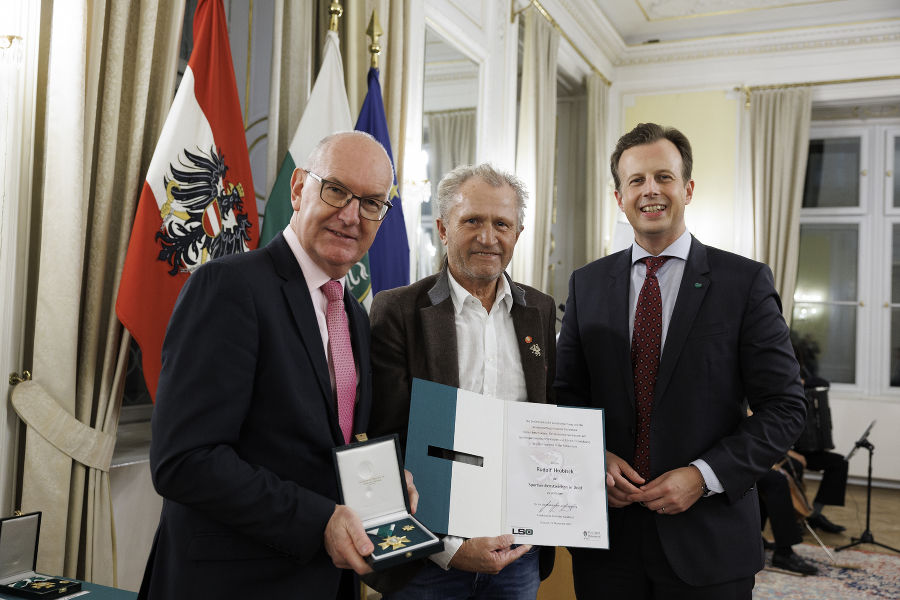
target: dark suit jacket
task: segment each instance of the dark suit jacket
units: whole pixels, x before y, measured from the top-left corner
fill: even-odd
[[[206,598],[335,598],[340,574],[323,548],[323,532],[339,498],[331,448],[343,444],[323,346],[308,288],[298,263],[281,234],[263,249],[212,261],[191,275],[178,298],[164,343],[162,369],[152,422],[151,468],[155,487],[165,500],[144,583],[152,598],[162,600]],[[371,406],[368,318],[357,302],[345,291],[345,303],[359,375],[354,431],[365,431]]]
[[[369,429],[370,437],[399,432],[405,448],[412,378],[419,378],[455,387],[459,386],[458,357],[454,310],[446,263],[441,271],[408,286],[380,292],[374,299],[370,312],[372,323],[372,357],[375,397]],[[553,400],[554,394],[552,386],[555,367],[556,308],[553,298],[533,288],[515,283],[505,273],[513,298],[512,317],[519,347],[529,402],[545,403]],[[553,548],[541,551],[541,577],[549,575],[553,565]],[[366,579],[375,589],[390,589],[398,586],[382,577]],[[395,571],[396,582],[405,582],[416,570],[406,569],[405,574]],[[540,347],[539,355],[529,349],[535,342]],[[531,342],[524,341],[527,336],[532,338]]]
[[[688,511],[675,515],[655,515],[661,544],[675,572],[690,585],[710,585],[752,575],[763,567],[758,501],[754,483],[785,453],[803,428],[805,404],[798,368],[770,270],[766,265],[704,245],[693,238],[662,353],[654,395],[651,429],[651,478],[701,458],[710,465],[726,492],[698,500]],[[584,266],[573,273],[558,348],[558,365],[555,386],[560,404],[588,405],[605,409],[607,449],[631,463],[635,447],[635,407],[629,339],[629,291],[631,272],[631,248]],[[616,539],[637,533],[622,531],[622,509],[609,510],[611,551],[616,552]],[[576,565],[586,563],[591,551],[572,549]],[[745,399],[755,414],[745,418]]]

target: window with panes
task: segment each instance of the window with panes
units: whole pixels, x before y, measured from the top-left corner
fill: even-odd
[[[844,388],[869,395],[900,395],[900,176],[900,120],[812,123],[800,227],[799,259],[792,320],[793,336],[815,350],[815,360],[810,369],[839,389]]]

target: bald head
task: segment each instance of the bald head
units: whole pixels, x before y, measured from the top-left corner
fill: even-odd
[[[337,133],[321,140],[308,157],[305,168],[296,169],[291,180],[291,200],[294,211],[290,225],[307,254],[327,274],[334,279],[342,278],[355,263],[361,259],[370,248],[381,222],[360,218],[360,198],[372,198],[387,202],[393,182],[393,171],[391,162],[383,146],[369,134],[354,131]],[[322,200],[322,186],[330,184],[348,190],[357,197],[342,207],[335,207]]]
[[[336,152],[344,151],[355,147],[359,150],[369,151],[381,158],[383,163],[380,167],[386,167],[391,173],[391,177],[393,181],[393,169],[390,158],[381,143],[368,133],[360,131],[345,131],[329,135],[321,139],[309,154],[306,161],[306,169],[313,172],[318,173],[322,166],[328,163]]]

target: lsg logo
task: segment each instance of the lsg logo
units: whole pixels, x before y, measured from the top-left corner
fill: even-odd
[[[533,535],[533,531],[532,529],[520,528],[512,528],[512,534],[517,535],[524,535],[528,536]]]

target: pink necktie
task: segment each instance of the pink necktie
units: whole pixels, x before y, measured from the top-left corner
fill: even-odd
[[[656,272],[670,257],[647,257],[642,259],[646,265],[646,277],[638,298],[635,314],[631,351],[634,388],[637,413],[637,435],[634,462],[634,467],[643,478],[648,479],[650,475],[650,426],[654,391],[659,363],[661,347],[662,319],[662,304],[659,283],[656,277]]]
[[[345,442],[349,442],[352,431],[357,382],[356,371],[349,332],[348,322],[343,303],[343,290],[339,281],[331,280],[321,287],[328,301],[326,316],[326,322],[329,339],[329,346],[335,379],[339,422]]]

